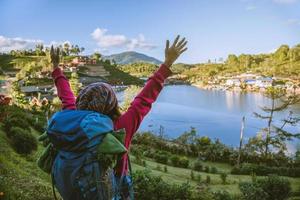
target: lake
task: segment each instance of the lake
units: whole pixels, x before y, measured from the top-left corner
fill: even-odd
[[[208,136],[211,138],[219,138],[223,143],[234,146],[238,146],[239,142],[242,117],[245,116],[246,118],[244,133],[244,139],[246,140],[250,137],[256,135],[259,130],[267,125],[266,121],[254,117],[253,112],[260,112],[260,106],[269,105],[271,101],[265,97],[260,93],[245,93],[232,91],[210,90],[204,90],[193,86],[183,85],[172,85],[170,86],[165,86],[151,110],[140,126],[139,131],[150,131],[158,134],[162,128],[164,133],[170,138],[175,138],[185,132],[190,130],[190,127],[195,127],[199,136]],[[275,114],[276,123],[280,123],[280,121],[291,110],[296,114],[300,115],[300,106],[294,106],[285,112]],[[295,143],[299,141],[295,141],[288,145],[289,151],[294,153],[295,149]],[[300,127],[288,127],[289,131],[300,133]],[[118,98],[122,103],[124,93],[119,93]]]

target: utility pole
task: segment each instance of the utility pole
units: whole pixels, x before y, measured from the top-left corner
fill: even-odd
[[[239,150],[237,164],[238,169],[240,166],[241,153],[242,149],[243,141],[244,130],[245,124],[245,116],[243,116],[242,121],[240,135],[240,141]]]

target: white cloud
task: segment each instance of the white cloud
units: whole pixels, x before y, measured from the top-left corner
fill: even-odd
[[[0,52],[8,52],[12,50],[18,50],[34,48],[36,44],[40,43],[44,43],[43,42],[42,40],[30,39],[24,39],[20,37],[12,38],[5,37],[0,35]]]
[[[62,46],[66,43],[68,43],[71,47],[72,43],[70,41],[66,40],[67,41],[52,41],[48,44],[43,45],[46,47],[51,47],[53,44],[54,47],[58,47],[59,45],[63,45]]]
[[[292,4],[298,2],[298,0],[273,0],[273,2],[281,4]]]
[[[137,49],[137,48],[150,50],[151,49],[155,48],[156,46],[147,42],[144,36],[145,35],[140,34],[137,38],[128,38],[124,35],[118,34],[114,35],[110,34],[107,34],[108,30],[106,29],[96,28],[91,34],[92,37],[96,42],[99,47],[104,48],[116,47],[125,48],[129,50]]]

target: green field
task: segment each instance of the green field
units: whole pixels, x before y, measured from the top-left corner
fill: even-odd
[[[252,177],[247,175],[233,175],[229,174],[232,167],[230,165],[221,163],[204,162],[203,164],[206,166],[215,167],[218,169],[218,172],[224,172],[228,173],[227,182],[225,185],[222,182],[219,174],[214,174],[210,173],[200,172],[193,171],[196,178],[200,173],[202,182],[205,182],[206,176],[210,175],[211,179],[211,183],[207,185],[213,191],[221,190],[225,190],[232,194],[239,194],[240,192],[238,186],[239,182],[251,182]],[[171,183],[176,183],[181,184],[187,182],[194,186],[198,185],[196,180],[191,180],[191,169],[186,169],[182,168],[174,167],[167,165],[160,164],[151,160],[146,160],[146,167],[144,167],[135,163],[133,157],[133,171],[138,170],[150,169],[154,175],[161,176],[166,182]],[[293,192],[300,191],[300,178],[293,178],[287,177],[291,183],[292,188]],[[163,171],[165,165],[169,171],[167,173]],[[162,170],[156,170],[159,164]],[[256,177],[260,179],[260,176]]]

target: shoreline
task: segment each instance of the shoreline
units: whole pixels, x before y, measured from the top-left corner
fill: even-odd
[[[260,93],[263,94],[265,92],[265,88],[260,88],[242,89],[239,87],[227,87],[227,88],[222,86],[216,85],[208,85],[204,86],[199,84],[188,84],[195,87],[196,87],[200,89],[207,90],[212,90],[225,91],[242,92]],[[295,90],[295,93],[296,95],[300,95],[300,88],[298,88]],[[292,94],[294,91],[292,90],[285,89],[285,90],[287,93],[288,94]]]

